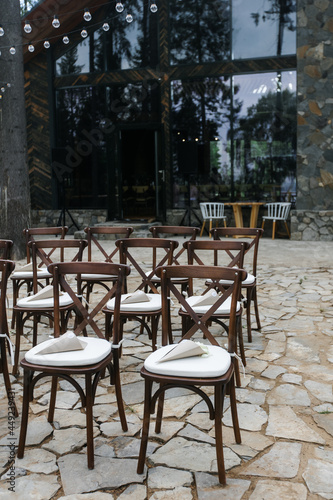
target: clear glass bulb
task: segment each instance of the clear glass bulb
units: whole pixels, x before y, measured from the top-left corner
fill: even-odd
[[[3,87],[1,87],[1,92],[4,93],[5,92],[5,88]]]
[[[30,23],[26,21],[24,27],[24,32],[26,33],[30,33],[32,32],[32,28]]]
[[[16,54],[16,50],[15,47],[11,47],[9,50],[10,54],[15,55]]]
[[[123,4],[121,2],[117,2],[116,7],[115,6],[116,11],[120,13],[123,12],[124,8]]]
[[[60,26],[60,22],[57,16],[55,15],[53,20],[52,22],[52,26],[55,28],[59,28]]]
[[[84,20],[88,22],[92,19],[92,15],[91,15],[89,10],[87,9],[85,9],[85,11],[83,15]]]
[[[84,38],[86,38],[88,35],[88,33],[86,29],[82,29],[81,33],[81,37]]]
[[[34,52],[35,49],[33,45],[31,43],[28,47],[29,52]]]
[[[152,2],[150,6],[150,9],[152,13],[156,13],[158,9],[158,8],[155,2]]]
[[[131,14],[127,14],[126,17],[126,21],[129,23],[133,22],[133,16]]]
[[[110,27],[108,23],[105,22],[102,27],[104,31],[109,31]]]
[[[50,46],[50,42],[46,40],[43,45],[44,45],[44,46],[47,50]]]
[[[69,42],[69,37],[65,35],[63,38],[64,39],[62,39],[64,44],[68,44]]]
[[[5,33],[3,28],[4,27],[0,26],[0,36],[4,36]]]

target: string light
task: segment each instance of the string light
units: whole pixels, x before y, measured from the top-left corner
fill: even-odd
[[[66,35],[65,35],[62,40],[63,40],[64,45],[65,44],[68,44],[69,42],[69,37]]]
[[[47,40],[45,40],[43,45],[45,46],[43,47],[47,49],[50,48],[50,42]]]
[[[32,27],[29,21],[25,21],[25,24],[23,30],[24,28],[25,33],[29,33],[28,34],[32,32]]]
[[[11,55],[15,55],[16,54],[16,50],[15,47],[12,46],[9,50],[9,51]]]
[[[115,7],[116,11],[119,13],[123,12],[124,8],[123,4],[121,2],[117,2],[117,3]]]
[[[54,15],[54,18],[52,22],[52,26],[57,29],[58,28],[60,27],[60,23],[59,19],[57,15]]]
[[[153,1],[150,6],[150,9],[152,13],[156,13],[158,9],[158,8],[155,2]]]
[[[85,9],[85,11],[83,15],[84,20],[88,22],[91,21],[92,17],[92,15],[90,13],[89,9]]]
[[[102,27],[104,31],[109,31],[110,27],[108,23],[106,22],[105,22]]]
[[[133,16],[131,14],[127,14],[126,16],[126,20],[128,23],[132,23],[133,21]]]
[[[28,48],[29,52],[34,52],[35,48],[34,46],[35,45],[29,44]]]
[[[82,29],[81,33],[81,37],[84,38],[86,38],[88,35],[88,33],[86,29]]]
[[[4,36],[5,32],[2,26],[0,24],[0,36]]]

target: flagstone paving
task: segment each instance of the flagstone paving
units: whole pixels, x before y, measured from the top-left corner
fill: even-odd
[[[176,389],[167,396],[161,435],[156,435],[152,424],[144,474],[138,475],[136,470],[143,410],[143,383],[140,376],[140,368],[151,351],[151,343],[146,335],[140,335],[138,323],[127,323],[122,357],[120,362],[123,393],[129,429],[126,433],[121,430],[113,388],[107,378],[100,381],[94,408],[95,468],[88,471],[86,457],[85,421],[78,396],[67,382],[60,382],[54,421],[52,425],[47,422],[47,410],[51,387],[44,381],[36,387],[35,401],[31,404],[25,458],[16,460],[10,469],[11,445],[17,446],[20,418],[16,419],[14,437],[9,434],[8,404],[2,384],[0,391],[0,457],[1,465],[0,498],[32,500],[63,499],[105,500],[110,499],[197,500],[298,500],[333,499],[333,293],[332,242],[303,242],[263,239],[260,245],[258,289],[259,307],[262,326],[261,332],[253,330],[253,343],[245,342],[247,362],[241,388],[237,389],[239,421],[242,432],[242,444],[235,444],[228,400],[226,398],[223,424],[227,486],[223,487],[218,483],[213,422],[209,420],[206,406],[197,396]],[[20,412],[22,400],[22,373],[17,377],[11,376],[16,402]],[[22,343],[22,357],[31,344],[31,328],[27,328]],[[172,318],[176,340],[181,335],[177,311],[173,309]],[[49,336],[49,326],[45,323],[39,327],[39,342]],[[9,285],[9,306],[12,292]],[[246,341],[246,328],[244,323],[244,337]]]

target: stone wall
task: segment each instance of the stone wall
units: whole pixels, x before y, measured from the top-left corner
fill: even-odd
[[[329,0],[298,0],[297,25],[298,120],[297,137],[297,195],[296,210],[291,213],[291,223],[292,239],[301,240],[333,240],[333,156],[332,141],[333,95],[332,91],[333,77],[333,3]]]

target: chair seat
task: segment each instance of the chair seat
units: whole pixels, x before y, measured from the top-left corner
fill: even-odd
[[[172,344],[160,348],[148,356],[144,363],[145,369],[152,373],[178,377],[212,378],[222,376],[227,372],[231,364],[231,356],[226,350],[219,346],[207,345],[209,351],[209,355],[197,356],[162,362],[159,360],[177,344]]]
[[[172,278],[171,282],[172,281],[176,283],[186,283],[188,282],[188,278],[183,278],[177,277],[179,278]],[[151,282],[160,283],[162,279],[155,275],[153,275],[151,279],[153,281]],[[147,272],[146,273],[147,276],[151,273]]]
[[[204,314],[213,306],[211,305],[203,305],[196,307],[195,305],[196,301],[197,301],[203,297],[201,296],[191,296],[186,299],[186,300],[189,304],[195,313],[200,314]],[[231,302],[231,298],[229,296],[215,312],[214,315],[229,315],[230,313]],[[237,312],[239,311],[241,306],[239,302],[237,304]],[[185,313],[185,310],[183,306],[181,308]]]
[[[41,350],[45,348],[54,341],[54,339],[50,339],[37,345],[28,351],[25,355],[25,360],[29,363],[46,366],[77,366],[92,365],[101,361],[111,352],[111,345],[107,340],[99,338],[81,337],[77,337],[88,344],[82,350],[45,354],[38,354]]]
[[[33,271],[17,271],[12,274],[11,279],[17,279],[21,280],[28,279],[33,279]],[[41,269],[37,271],[37,275],[38,279],[52,278],[52,275],[46,270],[48,269]]]
[[[31,296],[27,296],[18,300],[16,306],[21,308],[36,309],[44,308],[47,309],[54,309],[54,298],[52,297],[43,299],[35,300],[31,300]],[[64,294],[59,296],[60,307],[72,305],[73,301],[68,293],[64,293]]]
[[[133,311],[138,312],[144,312],[142,313],[148,312],[157,311],[161,309],[162,305],[161,300],[161,296],[158,294],[147,294],[149,301],[142,302],[128,303],[122,303],[122,301],[133,294],[122,294],[121,298],[120,311],[123,312],[129,312]],[[114,310],[114,298],[113,298],[107,302],[107,309]]]
[[[255,283],[256,279],[252,274],[248,273],[246,279],[242,281],[242,287],[251,285]],[[220,280],[220,283],[226,285],[231,285],[232,283],[231,281],[227,280]],[[211,281],[212,280],[207,280],[206,283],[210,283]]]
[[[284,216],[263,216],[262,219],[273,220],[286,220],[286,217]]]
[[[82,274],[80,278],[84,281],[94,280],[107,281],[114,281],[116,278],[116,276],[105,275],[101,274]]]

